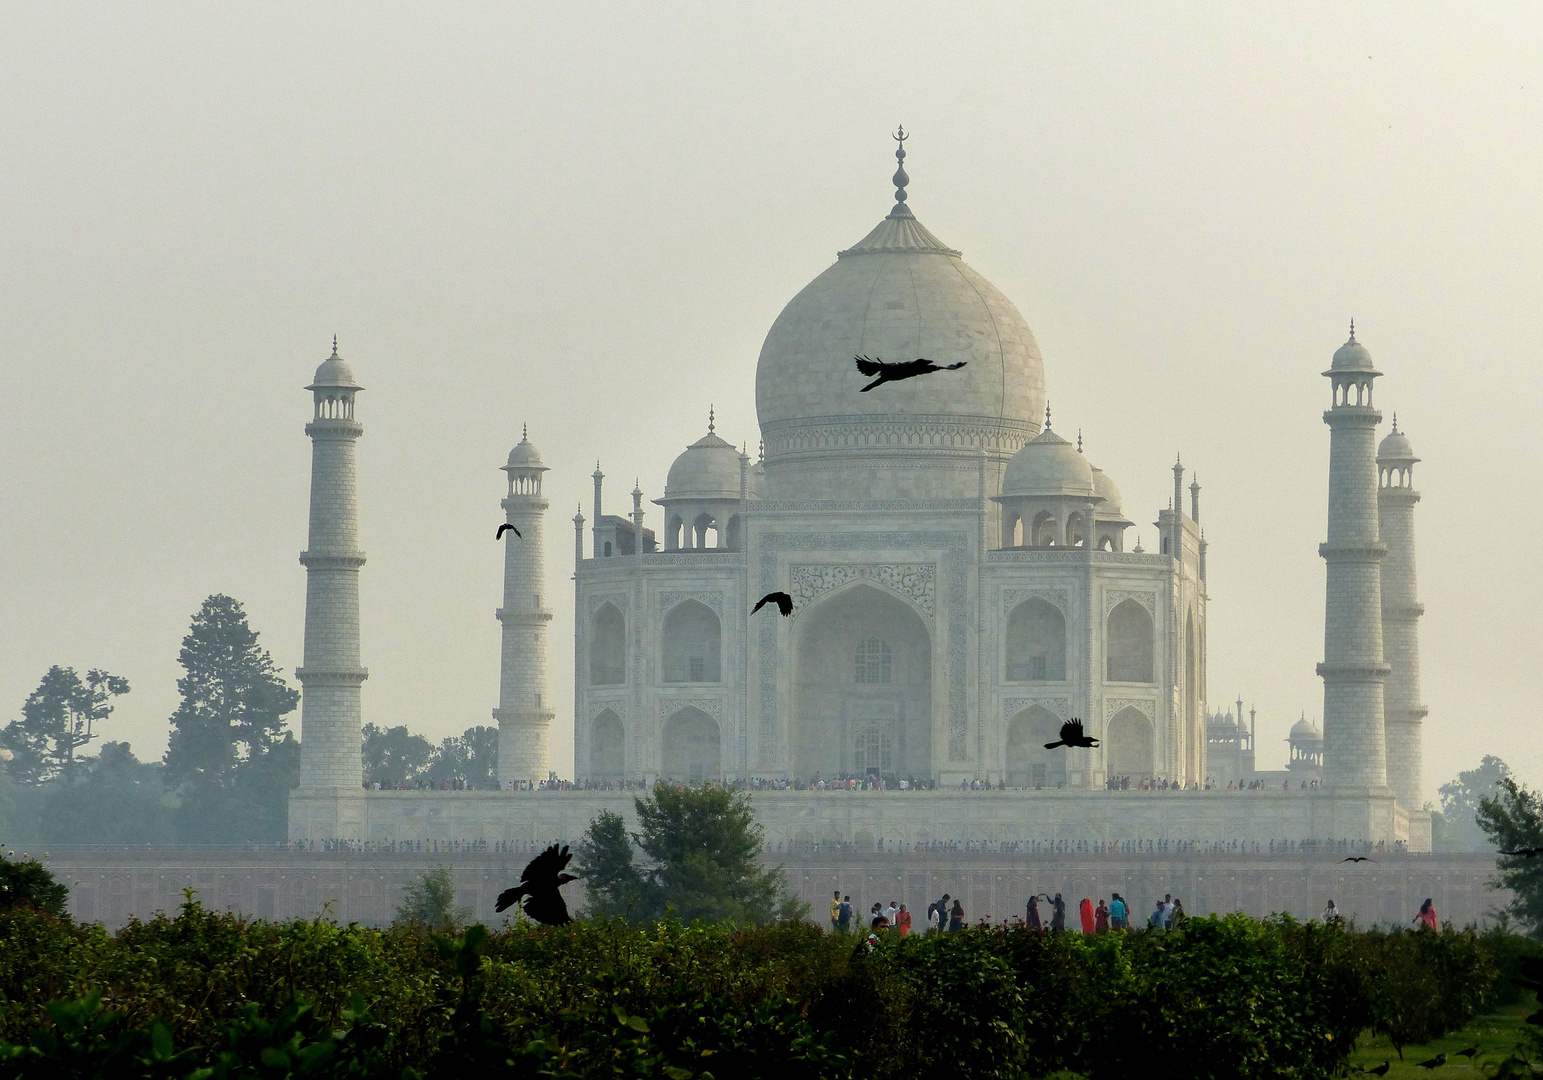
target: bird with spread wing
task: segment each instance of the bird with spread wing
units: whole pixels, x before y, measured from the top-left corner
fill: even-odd
[[[858,371],[865,376],[877,376],[874,381],[863,387],[859,392],[867,392],[887,382],[896,382],[944,370],[956,370],[965,366],[967,362],[963,361],[948,365],[938,365],[924,358],[904,362],[886,363],[879,359],[871,359],[863,354],[854,358]]]
[[[504,523],[499,526],[495,535],[495,539],[502,539],[505,532],[512,531],[516,537],[523,539],[523,537],[519,530],[513,525],[509,523]]]
[[[777,591],[764,595],[752,608],[752,615],[759,611],[762,607],[769,603],[775,603],[781,615],[785,617],[790,616],[794,607],[792,598],[787,592]]]
[[[1059,740],[1044,744],[1046,749],[1053,749],[1061,746],[1091,748],[1099,746],[1099,740],[1084,733],[1083,722],[1077,718],[1073,718],[1061,726]]]
[[[501,912],[523,900],[523,910],[533,920],[548,925],[564,925],[571,921],[566,905],[560,893],[561,886],[578,878],[563,871],[572,858],[568,845],[552,844],[530,861],[523,871],[519,885],[505,890],[497,898],[494,911]]]

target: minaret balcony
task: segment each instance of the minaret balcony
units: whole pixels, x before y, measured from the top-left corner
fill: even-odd
[[[363,436],[364,426],[356,420],[347,418],[316,418],[306,424],[304,433],[314,439],[355,439]]]
[[[314,552],[309,550],[300,553],[299,562],[308,569],[360,569],[367,561],[365,553],[361,551],[347,552]]]
[[[502,622],[532,625],[544,623],[551,621],[554,613],[551,609],[506,609],[501,607],[495,610],[495,618]]]

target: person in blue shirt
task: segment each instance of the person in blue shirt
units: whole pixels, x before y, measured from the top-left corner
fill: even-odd
[[[1160,900],[1155,903],[1154,911],[1147,919],[1149,929],[1154,929],[1165,928],[1166,920],[1166,909],[1164,903]]]
[[[850,896],[848,895],[843,898],[838,910],[838,925],[840,930],[844,932],[850,930],[853,916],[853,911]]]
[[[1119,893],[1113,893],[1111,902],[1109,906],[1111,925],[1113,929],[1120,930],[1128,929],[1128,907]]]

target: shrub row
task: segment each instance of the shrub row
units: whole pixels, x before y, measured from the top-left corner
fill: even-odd
[[[1357,1036],[1370,1027],[1412,1044],[1460,1027],[1485,1004],[1495,979],[1496,938],[1465,931],[1379,932],[1240,916],[1197,918],[1172,931],[1087,936],[984,927],[960,933],[887,939],[875,947],[795,922],[739,931],[721,926],[579,922],[560,929],[520,925],[494,934],[479,926],[454,939],[403,926],[382,930],[318,921],[250,922],[188,902],[177,915],[132,923],[116,934],[30,909],[0,913],[0,1076],[499,1076],[720,1078],[1029,1078],[1067,1069],[1092,1077],[1305,1077],[1341,1071]]]

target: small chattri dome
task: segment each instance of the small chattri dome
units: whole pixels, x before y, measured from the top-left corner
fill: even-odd
[[[1304,717],[1295,723],[1290,730],[1289,739],[1293,741],[1322,741],[1322,736],[1318,728]]]
[[[668,472],[663,499],[658,501],[684,499],[705,500],[740,499],[741,455],[739,449],[717,435],[710,428],[709,432],[677,457]]]
[[[1114,481],[1102,470],[1095,466],[1091,466],[1095,491],[1103,500],[1099,511],[1117,514],[1122,512],[1122,496]]]
[[[1420,460],[1415,455],[1410,442],[1405,433],[1398,431],[1395,415],[1392,432],[1380,442],[1376,457],[1379,462],[1413,463]]]
[[[1356,340],[1354,326],[1352,321],[1349,339],[1334,354],[1331,364],[1331,372],[1352,371],[1376,372],[1370,352],[1363,344]]]
[[[1046,426],[1044,430],[1015,453],[1006,466],[1001,493],[1003,497],[1028,496],[1072,496],[1085,498],[1097,496],[1094,471],[1086,459],[1073,445]]]
[[[510,451],[505,469],[531,469],[547,471],[538,450],[528,439],[528,428],[522,430],[522,441]]]
[[[332,353],[317,369],[312,384],[305,389],[313,390],[333,388],[356,390],[364,389],[357,382],[349,364],[339,356],[336,337],[334,336]]]

